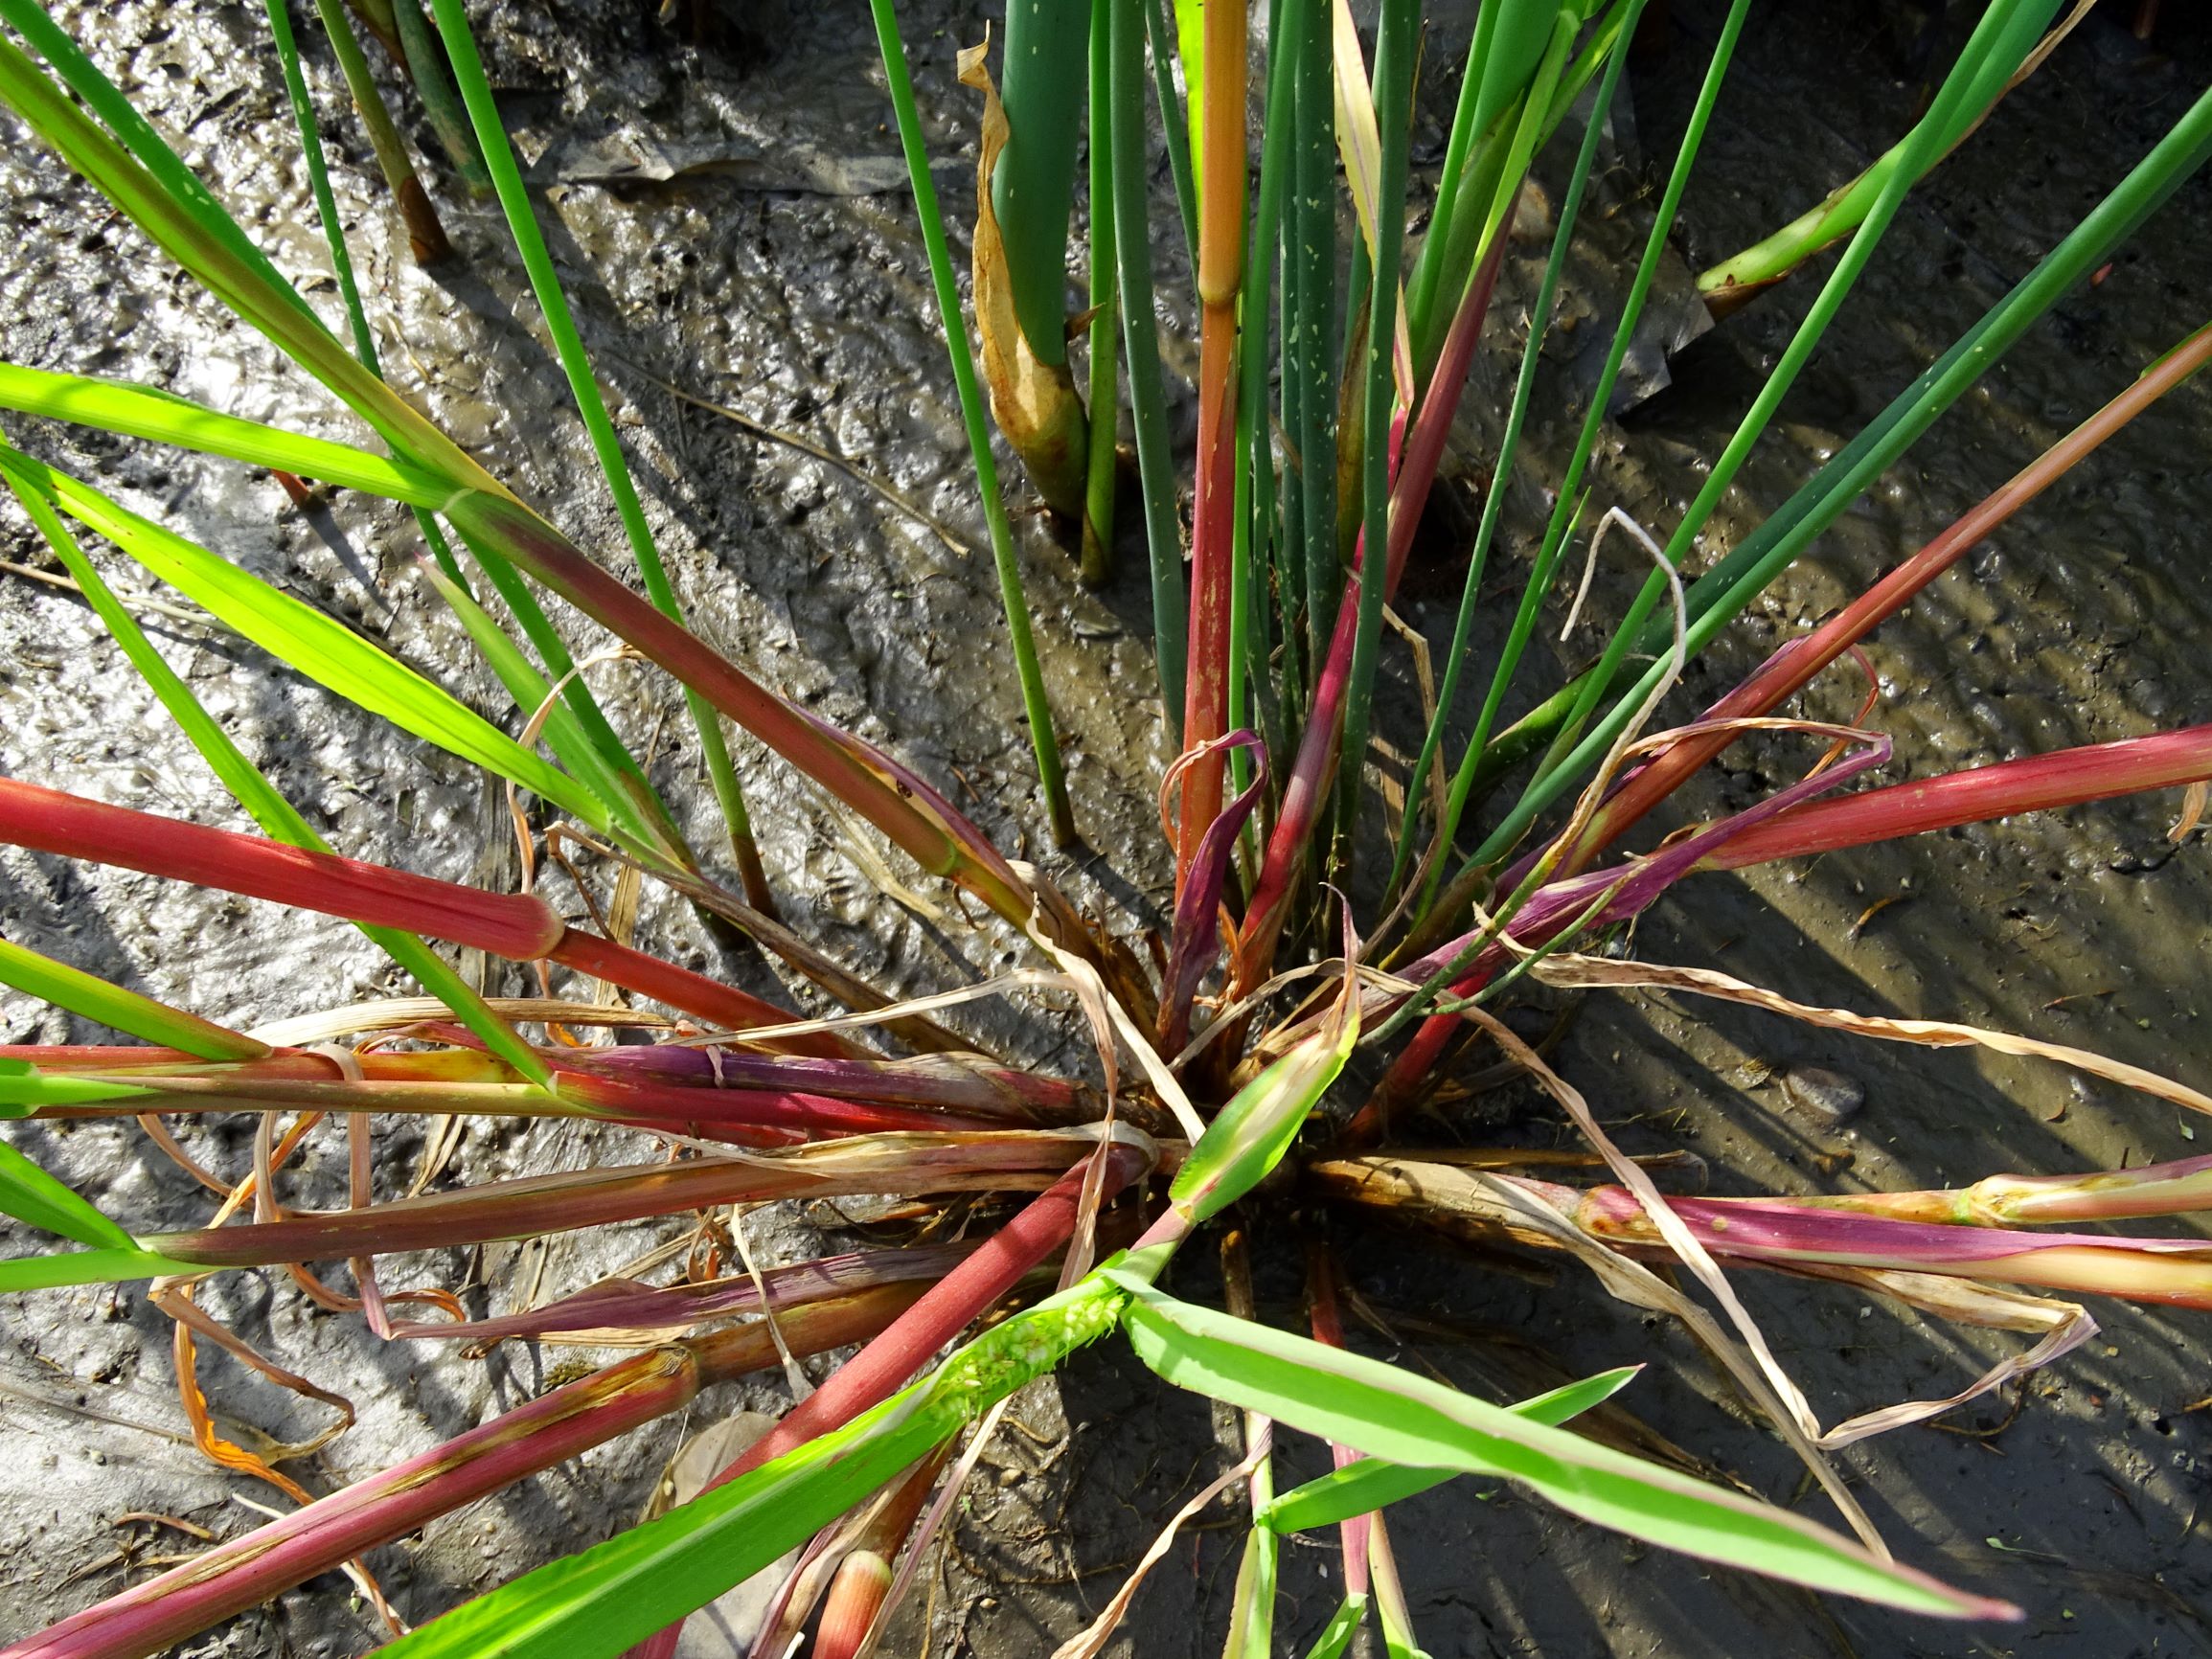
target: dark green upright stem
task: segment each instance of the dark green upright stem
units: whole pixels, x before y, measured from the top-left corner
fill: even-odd
[[[1380,215],[1369,290],[1370,307],[1364,352],[1364,392],[1362,420],[1362,540],[1364,549],[1358,615],[1340,751],[1335,865],[1340,871],[1348,861],[1358,805],[1381,633],[1390,491],[1389,443],[1394,396],[1391,361],[1403,242],[1403,216],[1386,211]],[[1378,194],[1385,205],[1403,200],[1407,163],[1408,119],[1413,61],[1417,52],[1418,0],[1382,0],[1376,53],[1375,102],[1381,145]]]
[[[447,74],[437,40],[422,10],[422,0],[394,0],[395,26],[406,57],[409,74],[429,121],[456,176],[472,197],[490,197],[493,187],[464,106]]]
[[[1433,717],[1406,785],[1406,808],[1387,891],[1395,894],[1409,874],[1427,776],[1438,758],[1447,722],[1452,712],[1466,663],[1481,583],[1513,468],[1554,300],[1606,120],[1626,61],[1626,51],[1615,51],[1608,65],[1562,206],[1549,258],[1530,317],[1529,330],[1514,396],[1463,587],[1463,594]],[[1627,0],[1627,28],[1630,30],[1646,0]]]
[[[1186,115],[1174,90],[1172,66],[1177,55],[1176,36],[1166,11],[1167,0],[1130,0],[1143,6],[1142,32],[1149,41],[1154,80],[1172,177],[1186,236],[1186,245],[1195,268],[1198,240],[1197,187]],[[1141,93],[1132,104],[1140,126],[1143,120]]]
[[[1187,625],[1181,534],[1176,511],[1177,479],[1170,452],[1158,346],[1148,211],[1143,20],[1132,4],[1111,5],[1112,182],[1121,308],[1129,379],[1131,412],[1145,508],[1152,593],[1155,651],[1159,682],[1170,726],[1179,747],[1185,693]],[[1168,121],[1172,145],[1175,121]]]
[[[1065,848],[1078,840],[1010,526],[1005,511],[968,333],[892,0],[871,0],[871,10],[911,183],[982,501],[990,530],[993,557],[1040,782],[1056,843]]]
[[[1308,662],[1317,667],[1327,652],[1343,580],[1338,557],[1335,436],[1336,377],[1335,302],[1337,233],[1334,133],[1333,34],[1328,25],[1327,0],[1298,0],[1310,12],[1298,66],[1295,134],[1294,239],[1287,244],[1287,258],[1296,264],[1295,351],[1286,350],[1286,375],[1294,370],[1301,389],[1297,423],[1292,430],[1300,460],[1300,520],[1303,527]]]
[[[1010,131],[991,181],[992,206],[1000,231],[1017,318],[1032,352],[1042,362],[1056,366],[1066,362],[1066,253],[1088,61],[1087,42],[1093,0],[1008,0],[1000,89]]]
[[[595,453],[616,505],[650,601],[665,616],[680,624],[683,612],[667,575],[620,443],[552,261],[498,111],[460,0],[434,0],[436,19],[511,231]],[[732,851],[749,904],[773,916],[774,906],[719,715],[702,695],[687,687],[684,698],[700,744],[701,760],[723,816]]]
[[[340,0],[315,0],[319,15],[387,183],[408,227],[413,255],[418,264],[430,265],[448,258],[451,251],[442,224],[388,111]]]
[[[1081,571],[1086,584],[1101,586],[1112,577],[1118,412],[1117,295],[1115,225],[1112,205],[1111,10],[1116,0],[1093,0],[1089,42],[1088,225],[1088,301],[1092,313],[1088,335],[1088,452]]]

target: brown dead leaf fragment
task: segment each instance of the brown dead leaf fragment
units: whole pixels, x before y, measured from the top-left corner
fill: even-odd
[[[989,42],[960,51],[957,60],[961,83],[982,92],[984,102],[977,177],[977,214],[972,261],[974,302],[984,372],[995,420],[1023,462],[1033,483],[1054,511],[1070,518],[1080,518],[1083,510],[1087,455],[1087,420],[1069,367],[1038,359],[1021,330],[1000,231],[991,198],[991,181],[1012,128],[985,63]]]

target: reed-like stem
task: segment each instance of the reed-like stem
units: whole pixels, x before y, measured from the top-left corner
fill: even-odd
[[[1735,836],[1708,856],[1705,868],[1726,869],[1838,850],[1971,823],[2194,783],[2212,777],[2212,724],[2108,743],[2079,747],[1806,804]]]
[[[778,1352],[765,1323],[753,1323],[634,1355],[545,1395],[449,1442],[223,1544],[43,1630],[11,1650],[11,1659],[145,1659],[369,1550],[407,1534],[482,1497],[571,1459],[689,1404],[702,1389],[777,1364]],[[912,1303],[924,1286],[895,1283],[827,1301],[793,1306],[779,1313],[778,1329],[792,1352],[807,1355],[870,1338]]]
[[[1848,648],[1900,610],[1941,572],[1949,569],[2145,409],[2196,374],[2212,356],[2212,324],[2186,338],[2107,404],[1811,634],[1789,641],[1745,681],[1704,713],[1699,723],[1765,715],[1803,688]],[[1719,731],[1684,739],[1634,771],[1601,807],[1567,867],[1567,874],[1618,837],[1734,740],[1734,734]]]
[[[461,0],[430,0],[489,172],[594,452],[614,501],[640,575],[654,608],[680,625],[683,614],[644,511],[632,476],[548,249],[498,111]],[[700,748],[701,761],[721,810],[733,856],[750,904],[772,916],[775,907],[718,712],[696,688],[686,685],[684,695]],[[316,0],[327,8],[340,0]]]
[[[449,258],[452,251],[439,216],[417,173],[354,34],[341,0],[315,0],[317,12],[377,160],[378,166],[406,223],[413,258],[418,265],[432,266]]]
[[[1050,708],[1038,657],[1019,566],[988,431],[975,369],[893,0],[869,0],[909,177],[984,511],[1039,780],[1056,843],[1065,848],[1079,841]],[[1061,239],[1064,244],[1066,214],[1061,212]]]
[[[1088,300],[1092,314],[1088,330],[1088,455],[1080,566],[1083,580],[1089,586],[1103,586],[1112,576],[1115,498],[1118,481],[1118,284],[1112,169],[1111,12],[1115,0],[1092,0],[1088,40],[1087,231]]]
[[[1110,5],[1112,188],[1120,308],[1129,370],[1132,424],[1145,513],[1152,592],[1154,649],[1160,693],[1171,729],[1179,741],[1186,693],[1187,636],[1182,540],[1175,505],[1178,486],[1171,451],[1158,345],[1149,209],[1143,20],[1134,5],[1122,3]]]
[[[1246,48],[1244,6],[1224,4],[1205,8],[1203,137],[1200,157],[1198,287],[1201,320],[1188,673],[1183,714],[1183,742],[1189,761],[1182,770],[1175,822],[1177,888],[1187,882],[1204,836],[1221,808],[1227,757],[1215,743],[1229,728],[1237,584],[1235,573],[1238,447],[1236,440],[1238,308],[1244,253],[1246,161],[1245,116]]]
[[[729,1204],[804,1197],[1038,1190],[1050,1184],[1089,1144],[1069,1136],[999,1131],[985,1133],[911,1133],[833,1141],[770,1156],[607,1168],[508,1180],[340,1212],[293,1212],[287,1219],[146,1236],[144,1247],[172,1259],[214,1268],[257,1266],[493,1242]]]
[[[1418,0],[1383,0],[1376,32],[1375,111],[1380,133],[1379,198],[1384,209],[1376,224],[1365,352],[1359,378],[1363,386],[1361,512],[1361,539],[1368,549],[1383,545],[1389,534],[1394,455],[1385,432],[1393,432],[1392,346],[1398,336],[1404,222],[1394,206],[1404,198],[1412,79],[1419,17]],[[1362,797],[1373,689],[1380,657],[1387,582],[1365,581],[1359,587],[1338,750],[1345,771],[1338,790],[1331,870],[1337,877],[1350,855],[1353,830]]]

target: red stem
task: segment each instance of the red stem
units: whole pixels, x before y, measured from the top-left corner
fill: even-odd
[[[1310,1325],[1314,1340],[1340,1351],[1346,1347],[1335,1293],[1334,1268],[1325,1246],[1314,1244],[1309,1251]],[[1369,1586],[1370,1541],[1373,1516],[1363,1514],[1347,1518],[1339,1524],[1346,1595],[1365,1594]],[[1334,1466],[1340,1469],[1358,1460],[1359,1454],[1345,1444],[1329,1442]]]
[[[142,1659],[514,1482],[550,1468],[687,1404],[700,1389],[773,1364],[777,1356],[765,1325],[756,1323],[638,1354],[548,1394],[446,1443],[221,1545],[7,1648],[0,1659]],[[778,1327],[794,1352],[813,1353],[866,1339],[885,1327],[918,1293],[918,1284],[892,1284],[782,1311]]]
[[[721,1486],[821,1435],[842,1426],[894,1393],[975,1319],[1009,1293],[1027,1273],[1073,1236],[1091,1162],[1086,1159],[1060,1178],[831,1376],[755,1444],[715,1477],[706,1489]],[[1098,1201],[1104,1204],[1145,1169],[1143,1157],[1135,1148],[1118,1146],[1108,1150]],[[630,1650],[629,1659],[671,1659],[683,1625],[680,1620]]]
[[[2188,784],[2212,777],[2212,725],[2202,725],[2143,738],[2074,748],[1812,803],[1787,810],[1731,839],[1704,861],[1703,868],[1728,869],[1866,844],[1970,823]]]
[[[1198,293],[1202,305],[1192,578],[1183,739],[1191,760],[1181,777],[1176,831],[1177,891],[1188,879],[1205,835],[1221,809],[1226,755],[1214,745],[1227,729],[1234,580],[1238,306],[1243,250],[1246,155],[1245,110],[1247,65],[1244,7],[1225,4],[1204,9],[1205,91],[1201,156]]]
[[[2197,373],[2212,355],[2212,325],[2196,332],[2096,413],[1813,633],[1788,643],[1702,716],[1709,720],[1765,715],[1799,690],[1882,622],[1897,613],[1937,575],[1947,570],[2144,410]],[[1684,739],[1638,769],[1604,806],[1561,875],[1573,875],[1735,739],[1733,734],[1720,733]]]
[[[107,805],[10,780],[0,780],[0,840],[37,851],[106,864],[375,925],[422,934],[522,962],[547,958],[654,998],[716,1025],[735,1028],[793,1023],[790,1011],[685,968],[566,926],[545,901],[532,895],[503,895],[254,836]],[[840,1055],[854,1051],[830,1034],[815,1034],[780,1044],[800,1053]]]
[[[560,940],[564,925],[549,905],[534,896],[499,895],[372,864],[103,804],[11,780],[0,780],[0,841],[58,855],[116,866],[376,925],[421,933],[523,962],[544,956]]]

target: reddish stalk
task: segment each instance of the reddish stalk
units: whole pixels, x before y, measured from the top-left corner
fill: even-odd
[[[913,1195],[946,1192],[1029,1191],[1049,1187],[1085,1144],[1073,1138],[1015,1132],[977,1134],[904,1134],[830,1142],[769,1158],[695,1160],[666,1165],[608,1168],[520,1178],[388,1202],[364,1210],[297,1213],[284,1220],[146,1236],[143,1243],[151,1250],[210,1268],[254,1266],[438,1248],[513,1239],[732,1203],[876,1193]]]
[[[707,1485],[710,1490],[845,1424],[901,1387],[947,1343],[1010,1292],[1027,1273],[1073,1237],[1092,1165],[1088,1159],[1064,1174],[828,1378],[819,1389]],[[1096,1202],[1104,1205],[1147,1168],[1141,1151],[1119,1143],[1107,1149]],[[680,1620],[631,1650],[630,1659],[671,1659],[681,1632]]]
[[[2079,1176],[2028,1176],[2006,1173],[1989,1176],[1965,1189],[1915,1193],[1857,1194],[1814,1201],[1827,1208],[1956,1225],[1999,1226],[2073,1221],[2104,1221],[2195,1213],[2212,1209],[2212,1155]]]
[[[1313,707],[1300,742],[1238,944],[1231,996],[1243,996],[1267,977],[1320,811],[1336,773],[1344,706],[1357,634],[1358,600],[1365,550],[1363,534],[1357,545],[1327,654],[1315,680]],[[1383,579],[1386,599],[1394,594],[1441,460],[1487,313],[1507,239],[1500,235],[1493,245],[1455,315],[1435,373],[1407,438],[1402,410],[1392,424],[1394,474]]]
[[[1340,1351],[1346,1347],[1334,1286],[1334,1270],[1326,1246],[1315,1241],[1308,1250],[1308,1283],[1310,1301],[1310,1327],[1314,1340]],[[1339,1522],[1345,1595],[1364,1594],[1369,1590],[1371,1535],[1375,1516],[1363,1513]],[[1359,1454],[1340,1443],[1330,1442],[1334,1468],[1341,1469],[1359,1459]]]
[[[2199,1308],[2212,1308],[2212,1244],[2201,1239],[2137,1239],[2084,1234],[2049,1234],[1923,1222],[1844,1211],[1820,1201],[1674,1198],[1670,1205],[1714,1255],[1776,1265],[1801,1263],[1931,1273]],[[1585,1233],[1609,1241],[1660,1250],[1667,1249],[1636,1196],[1621,1187],[1581,1192],[1526,1182],[1564,1208]]]
[[[1221,3],[1204,8],[1204,77],[1198,291],[1202,308],[1191,594],[1183,736],[1188,759],[1181,780],[1175,839],[1178,893],[1190,878],[1206,833],[1220,812],[1227,758],[1217,742],[1227,730],[1234,577],[1237,308],[1243,255],[1246,159],[1245,104],[1247,70],[1244,7]]]
[[[499,895],[364,862],[103,804],[11,780],[0,779],[0,840],[34,851],[125,868],[366,923],[429,935],[518,961],[542,958],[559,943],[565,926],[548,904],[532,895]]]
[[[1935,577],[1950,567],[2139,414],[2196,374],[2212,356],[2212,324],[2195,333],[2093,415],[1813,633],[1787,643],[1746,679],[1705,713],[1704,721],[1765,715],[1803,688],[1856,643],[1901,609]],[[1724,731],[1684,739],[1635,771],[1602,807],[1561,873],[1574,874],[1736,739]]]
[[[630,645],[867,819],[929,872],[961,884],[1017,927],[1029,921],[1036,897],[986,837],[921,777],[872,746],[770,693],[701,641],[591,561],[551,526],[512,496],[473,490],[454,499],[444,511],[464,536],[481,537],[543,584]],[[1076,937],[1061,943],[1087,954],[1087,942]]]
[[[408,1534],[472,1501],[575,1457],[688,1404],[701,1389],[777,1364],[778,1354],[765,1324],[756,1322],[635,1355],[537,1398],[430,1451],[219,1546],[5,1649],[0,1659],[145,1659],[375,1547]],[[785,1309],[777,1323],[794,1353],[816,1353],[873,1336],[913,1303],[923,1286],[901,1283]]]
[[[2077,747],[1794,807],[1729,840],[1703,860],[1702,869],[1728,869],[1848,848],[1970,823],[2194,783],[2212,777],[2212,723],[2110,743]]]
[[[37,851],[116,866],[365,923],[387,926],[484,950],[516,961],[548,959],[622,986],[719,1026],[735,1029],[794,1023],[791,1012],[690,970],[565,925],[547,903],[534,895],[500,895],[353,859],[103,804],[21,783],[0,779],[0,839]],[[827,1033],[781,1041],[801,1053],[846,1054],[850,1048]]]

